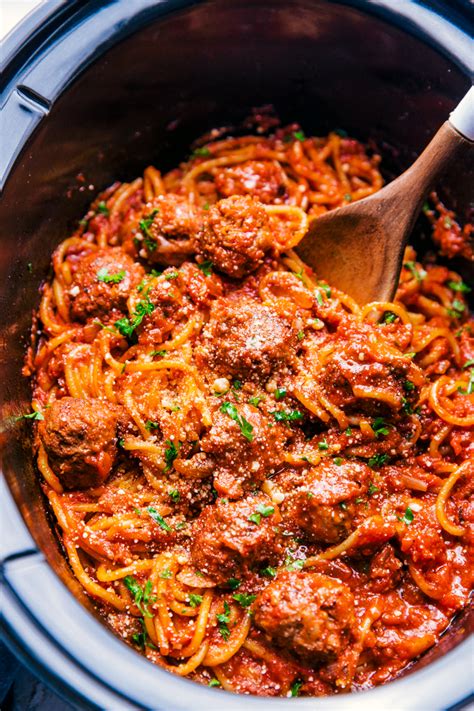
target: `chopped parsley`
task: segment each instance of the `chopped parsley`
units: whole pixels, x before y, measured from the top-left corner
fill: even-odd
[[[466,389],[460,387],[458,388],[458,392],[463,395],[469,395],[473,393],[474,391],[474,369],[471,369],[470,374],[470,375]]]
[[[258,525],[260,524],[262,516],[266,518],[272,515],[275,510],[273,506],[267,506],[263,503],[256,506],[256,511],[249,516],[248,520]]]
[[[448,287],[453,290],[459,292],[463,293],[467,293],[471,292],[471,288],[462,281],[452,281],[452,280],[448,282]]]
[[[319,305],[322,306],[324,305],[324,300],[322,294],[320,290],[316,290],[315,293],[316,300]]]
[[[385,464],[389,459],[389,455],[387,454],[377,454],[373,456],[368,460],[368,466],[373,469],[378,468]]]
[[[378,417],[374,419],[372,424],[372,428],[377,438],[388,435],[389,434],[389,430],[384,418]]]
[[[147,431],[151,431],[159,428],[159,424],[160,423],[149,420],[147,420],[145,424],[145,428]]]
[[[226,414],[233,420],[237,423],[240,429],[242,434],[250,443],[253,439],[253,427],[243,416],[239,415],[236,407],[230,402],[227,401],[221,404],[220,411],[225,414]]]
[[[254,406],[254,407],[258,407],[260,403],[263,399],[263,396],[255,396],[250,398],[249,399],[248,403]]]
[[[351,436],[352,434],[352,430],[349,426],[344,432],[347,436]]]
[[[274,411],[270,413],[274,416],[274,419],[278,422],[291,422],[299,420],[303,418],[303,414],[298,410],[291,410],[287,412],[283,411]]]
[[[403,384],[405,390],[408,391],[412,391],[416,388],[415,387],[414,383],[408,380],[405,380]]]
[[[465,306],[463,302],[459,299],[454,299],[452,303],[452,308],[448,308],[447,311],[448,315],[453,318],[460,318],[465,310]]]
[[[426,276],[426,272],[423,270],[418,270],[415,262],[411,261],[410,261],[403,264],[404,267],[409,270],[417,282],[421,282]]]
[[[197,264],[197,265],[200,271],[206,276],[211,276],[213,268],[213,264],[211,261],[207,260]]]
[[[303,130],[301,130],[293,132],[293,135],[295,139],[301,142],[305,141],[306,139],[305,132],[304,134]]]
[[[174,503],[178,503],[180,500],[180,493],[178,490],[174,489],[168,492],[168,494],[171,499]]]
[[[203,205],[203,209],[207,211],[208,211],[210,207],[209,202],[205,201],[207,202]]]
[[[467,361],[466,361],[462,367],[464,369],[468,368],[469,367],[474,365],[474,358],[471,359]]]
[[[275,389],[274,394],[276,400],[280,400],[284,398],[287,394],[287,391],[285,387],[281,387],[283,388],[279,388]]]
[[[325,438],[322,441],[318,442],[318,449],[323,451],[329,449],[329,446]]]
[[[107,206],[105,201],[100,201],[97,206],[97,211],[102,214],[106,216],[110,215],[109,214],[109,210]]]
[[[148,250],[152,252],[157,248],[157,244],[152,235],[150,229],[153,223],[155,217],[159,211],[158,209],[154,209],[150,214],[139,221],[139,228],[144,236],[144,243]]]
[[[203,597],[202,595],[191,593],[189,596],[188,600],[189,604],[192,608],[196,608],[197,607],[202,603]]]
[[[298,697],[299,695],[300,690],[304,682],[301,680],[297,679],[292,685],[290,689],[290,697]]]
[[[208,147],[202,146],[204,147],[199,147],[194,150],[192,154],[192,157],[200,157],[209,156],[211,153]]]
[[[406,525],[408,525],[412,522],[414,518],[414,514],[410,506],[407,506],[407,507],[403,516],[404,517],[399,517],[399,520],[403,521]]]
[[[379,488],[372,483],[374,482],[370,482],[369,484],[368,491],[368,495],[371,496],[378,492],[379,490]]]
[[[102,282],[109,284],[118,284],[123,280],[127,273],[123,269],[118,272],[114,274],[109,274],[106,268],[101,268],[97,273],[97,281]]]
[[[445,217],[443,222],[443,226],[447,229],[451,228],[453,223],[452,224],[452,220],[448,217]]]
[[[227,585],[233,590],[235,590],[239,588],[241,584],[241,582],[239,579],[233,578],[229,578],[227,581]]]
[[[341,466],[343,462],[343,459],[340,457],[335,457],[333,460],[334,464],[338,466]]]
[[[177,271],[173,271],[167,274],[164,274],[165,279],[169,281],[169,280],[173,280],[179,277],[179,272]]]
[[[208,685],[210,687],[220,687],[221,685],[218,679],[214,678],[212,679],[211,679]]]
[[[148,298],[140,300],[137,304],[132,318],[124,317],[115,322],[115,326],[122,336],[129,338],[132,336],[135,330],[142,322],[145,316],[153,312],[155,308],[154,304]]]
[[[37,411],[34,411],[34,412],[18,416],[14,419],[17,421],[22,420],[44,420],[44,416],[41,412]]]
[[[265,568],[261,569],[260,574],[266,577],[275,578],[277,574],[277,570],[274,567],[268,566]]]
[[[393,323],[396,320],[397,316],[395,313],[388,311],[386,313],[385,311],[383,322],[387,324]]]
[[[297,335],[297,339],[300,341],[304,339],[305,334],[303,330],[299,331],[298,331]]]
[[[230,618],[230,607],[226,600],[224,603],[224,612],[216,615],[218,626],[219,631],[224,640],[227,641],[230,635],[230,631],[228,625]]]
[[[291,572],[294,571],[298,571],[303,569],[305,560],[304,558],[296,558],[289,554],[288,554],[285,560],[285,566],[286,570]]]
[[[164,568],[160,574],[160,577],[163,579],[170,579],[174,576],[173,575],[172,571],[169,570],[169,568]]]
[[[163,529],[168,532],[172,532],[172,529],[166,522],[162,516],[152,507],[147,507],[147,511],[152,519],[156,523]]]
[[[248,608],[252,604],[256,598],[256,594],[240,593],[234,593],[232,597],[244,608]]]
[[[326,284],[324,282],[318,281],[318,285],[324,292],[328,298],[331,298],[331,288]]]
[[[148,608],[148,605],[152,603],[156,600],[156,596],[151,596],[152,588],[152,584],[150,580],[148,580],[143,589],[133,576],[126,576],[124,579],[124,583],[132,595],[135,603],[143,616],[149,618],[153,617]]]
[[[165,461],[166,465],[164,471],[165,474],[172,469],[174,460],[177,458],[181,444],[179,441],[177,447],[171,440],[167,439],[165,442],[166,446],[165,451]]]
[[[154,350],[149,353],[150,358],[151,357],[160,356],[162,357],[168,354],[166,350]]]

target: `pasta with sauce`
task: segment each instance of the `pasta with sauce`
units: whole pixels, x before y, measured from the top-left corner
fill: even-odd
[[[371,687],[391,680],[438,640],[456,613],[467,605],[472,579],[474,437],[474,336],[465,296],[470,288],[450,269],[432,262],[420,264],[412,247],[407,249],[396,300],[359,307],[349,296],[319,279],[293,252],[312,218],[381,188],[380,159],[354,140],[333,132],[326,138],[307,138],[296,124],[266,136],[227,137],[200,145],[187,162],[164,175],[152,166],[133,182],[113,185],[96,199],[75,233],[60,244],[52,257],[53,276],[42,288],[39,323],[24,371],[33,378],[33,414],[38,468],[72,571],[112,629],[155,664],[199,682],[237,692],[276,696],[323,695]],[[468,233],[435,197],[427,213],[444,252],[473,257]]]

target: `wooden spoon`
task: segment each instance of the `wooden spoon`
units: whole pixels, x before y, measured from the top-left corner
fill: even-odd
[[[406,242],[424,200],[443,171],[467,150],[472,149],[474,137],[474,88],[471,88],[447,121],[443,124],[429,144],[411,167],[396,179],[378,192],[361,200],[329,212],[313,220],[310,224],[306,234],[296,248],[301,258],[322,278],[351,296],[361,305],[374,301],[385,301],[393,299],[397,286]]]

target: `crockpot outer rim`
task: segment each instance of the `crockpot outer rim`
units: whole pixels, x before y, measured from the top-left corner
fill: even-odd
[[[2,496],[2,507],[12,523],[3,573],[6,586],[4,632],[5,640],[43,680],[71,702],[86,709],[85,691],[90,708],[103,708],[113,700],[115,709],[144,708],[150,705],[149,689],[158,693],[167,687],[166,703],[172,703],[174,708],[187,708],[191,702],[195,710],[221,708],[224,702],[227,709],[241,708],[242,698],[222,691],[210,690],[155,667],[121,642],[87,613],[57,577],[38,551],[12,499]],[[33,596],[20,594],[18,584],[26,565],[47,577],[59,598],[74,609],[74,614],[81,628],[92,633],[94,641],[97,634],[106,635],[103,648],[104,655],[113,644],[118,658],[132,669],[142,668],[155,683],[148,689],[123,689],[123,696],[106,683],[88,664],[89,660],[64,646],[60,636],[53,637],[48,626],[43,625],[34,603],[39,591],[34,588]],[[85,22],[93,20],[92,14],[108,7],[131,6],[124,0],[113,2],[84,2],[80,0],[50,0],[27,16],[3,42],[4,69],[8,84],[7,96],[11,96],[34,67],[39,65],[46,54],[57,52],[64,40],[61,31],[68,22],[68,34]],[[472,653],[472,640],[468,639],[429,666],[386,686],[344,697],[344,704],[354,709],[400,709],[393,701],[412,695],[403,708],[435,711],[463,701],[472,689],[468,675],[456,678],[456,695],[452,690],[452,674]],[[375,15],[428,43],[447,56],[463,71],[470,73],[469,36],[445,18],[415,1],[407,0],[394,7],[392,0],[331,0]],[[132,23],[108,36],[111,42],[92,49],[86,58],[64,77],[57,93],[50,99],[34,91],[22,97],[36,115],[19,137],[19,144],[5,167],[5,178],[10,173],[23,148],[56,99],[97,56],[144,24],[143,17],[139,25]],[[200,0],[142,0],[133,8],[153,12],[153,19],[191,6]],[[319,709],[340,709],[340,696],[317,699]],[[246,697],[244,701],[257,707],[270,702],[268,698]],[[50,646],[51,656],[46,659],[38,658],[38,645]],[[300,708],[314,707],[315,699],[294,699]],[[271,699],[275,709],[287,701],[283,699]],[[63,681],[58,683],[58,666],[63,665]],[[439,682],[443,678],[446,685],[439,692]],[[109,669],[108,678],[114,679],[113,670]],[[422,688],[429,692],[419,699]],[[429,684],[434,677],[438,678],[438,684]],[[23,638],[18,633],[18,628],[23,629]],[[31,641],[25,645],[27,633]],[[152,706],[168,710],[172,707]],[[456,14],[447,10],[456,21]]]

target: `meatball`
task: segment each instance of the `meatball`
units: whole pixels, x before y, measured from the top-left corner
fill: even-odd
[[[348,645],[355,629],[354,598],[348,586],[333,578],[320,573],[293,573],[284,571],[258,595],[255,605],[254,622],[266,635],[271,642],[291,652],[304,661],[311,663],[334,661]]]
[[[297,342],[297,330],[291,322],[277,314],[274,310],[258,301],[237,293],[232,297],[217,300],[213,305],[209,323],[203,332],[201,355],[208,365],[221,376],[230,377],[239,377],[257,382],[265,381],[271,374],[273,370],[289,361],[296,350]]]
[[[68,292],[71,317],[83,323],[90,317],[105,317],[112,311],[125,312],[128,297],[132,289],[138,285],[144,276],[144,269],[119,247],[96,250],[81,257],[77,262],[76,269],[72,264],[72,282]]]
[[[288,492],[282,505],[282,515],[291,525],[295,525],[309,541],[331,544],[339,542],[349,535],[354,527],[353,522],[359,507],[354,501],[366,493],[370,482],[371,470],[366,464],[348,459],[337,465],[333,460],[328,460],[311,469],[299,486]]]
[[[193,239],[201,224],[201,210],[182,197],[174,194],[167,194],[159,196],[145,206],[144,212],[139,222],[136,237],[141,243],[142,250],[141,255],[147,258],[150,262],[176,266],[180,265],[184,260],[194,253]]]
[[[202,228],[196,235],[196,251],[206,259],[211,261],[217,269],[232,277],[240,278],[253,271],[262,264],[266,251],[272,246],[272,235],[270,227],[270,219],[261,203],[248,196],[235,196],[219,201],[209,209],[206,220]]]
[[[284,196],[286,192],[285,179],[281,167],[276,163],[269,161],[262,161],[250,160],[235,166],[225,167],[215,175],[215,184],[218,191],[224,198],[234,195],[249,195],[266,204],[273,203],[276,199]]]
[[[56,401],[45,412],[45,419],[39,423],[38,431],[48,456],[49,464],[65,489],[84,489],[102,484],[110,473],[117,453],[117,428],[122,415],[122,409],[118,406],[95,399],[65,397]]]
[[[214,474],[214,486],[221,495],[236,498],[242,496],[244,490],[264,480],[265,476],[282,461],[284,448],[290,432],[286,427],[271,420],[257,408],[247,403],[238,403],[234,404],[224,401],[220,408],[214,412],[212,425],[209,431],[201,440],[201,449],[215,459]],[[242,427],[247,427],[245,437]]]
[[[237,502],[228,502],[218,499],[216,504],[206,507],[196,521],[191,546],[191,555],[193,564],[198,570],[211,578],[219,585],[234,577],[240,577],[246,568],[264,565],[277,562],[280,554],[280,544],[274,529],[280,518],[278,511],[274,508],[269,498],[263,494],[243,499]],[[259,514],[259,509],[265,512]]]

